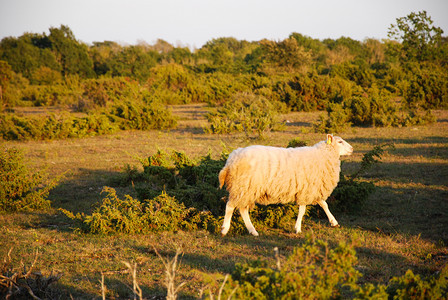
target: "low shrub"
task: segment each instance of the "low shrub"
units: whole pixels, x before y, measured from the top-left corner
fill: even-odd
[[[360,208],[374,191],[376,186],[370,181],[365,181],[360,176],[364,174],[376,164],[380,163],[380,160],[387,151],[395,149],[393,144],[383,144],[376,146],[371,150],[364,154],[358,169],[352,175],[345,175],[340,172],[340,180],[337,187],[332,193],[327,201],[331,206],[335,208],[335,211],[348,212],[353,212]]]
[[[382,95],[375,89],[371,89],[368,93],[364,93],[356,95],[340,103],[329,103],[327,107],[327,116],[321,115],[319,121],[313,124],[314,131],[324,133],[338,133],[343,132],[348,129],[351,125],[362,126],[386,127],[391,126],[398,127],[405,126],[422,125],[435,122],[436,118],[432,114],[430,110],[423,112],[415,108],[409,109],[404,106],[400,107],[393,103],[392,99],[386,96]]]
[[[36,140],[49,139],[47,140],[101,135],[113,133],[119,130],[134,129],[139,130],[162,129],[174,128],[177,124],[177,120],[168,109],[156,102],[152,102],[146,103],[142,101],[133,101],[124,100],[115,104],[107,111],[91,113],[83,117],[77,117],[68,113],[33,116],[25,117],[6,113],[0,114],[0,138],[7,140]]]
[[[223,295],[227,296],[234,292],[237,299],[297,299],[314,298],[318,299],[345,298],[350,291],[356,287],[356,283],[361,275],[355,268],[357,261],[356,253],[352,246],[340,243],[336,246],[332,247],[326,242],[307,236],[303,245],[296,247],[291,254],[283,264],[278,259],[276,267],[269,267],[266,261],[258,261],[247,264],[237,264],[228,283],[223,290]]]
[[[206,116],[210,126],[204,130],[210,133],[225,134],[236,132],[244,132],[248,138],[254,134],[260,138],[266,133],[272,130],[282,130],[282,125],[278,120],[280,108],[271,102],[262,96],[244,93],[235,95],[231,101],[226,102],[214,112],[208,113]]]
[[[344,108],[343,104],[335,103],[329,103],[327,110],[327,118],[323,115],[319,115],[319,121],[313,124],[314,131],[321,133],[339,133],[344,131],[351,126],[350,118],[346,108]]]
[[[43,172],[35,172],[29,169],[25,163],[23,153],[19,150],[15,148],[6,149],[2,147],[0,150],[0,212],[30,211],[37,210],[46,209],[51,206],[50,202],[47,198],[50,192],[56,185],[59,179],[55,179],[50,182],[46,182],[47,175]]]
[[[77,213],[76,215],[69,211],[61,208],[59,210],[69,218],[73,220],[77,223],[78,231],[100,234],[127,233],[131,234],[140,233],[147,233],[153,231],[175,231],[183,229],[190,230],[201,228],[216,232],[219,227],[216,220],[208,212],[201,212],[193,208],[186,208],[184,204],[178,201],[164,192],[152,199],[140,201],[128,195],[124,199],[120,199],[113,188],[105,187],[102,192],[107,194],[93,211],[91,215],[87,215],[83,213]]]
[[[387,286],[382,284],[360,284],[362,274],[356,270],[357,258],[354,247],[341,242],[336,245],[331,245],[327,242],[307,235],[303,244],[294,248],[292,252],[283,263],[277,255],[276,265],[271,267],[267,261],[257,261],[250,263],[236,265],[229,280],[221,287],[220,295],[224,297],[233,296],[238,299],[445,299],[448,295],[448,266],[444,267],[439,273],[423,279],[409,270],[402,277],[395,277],[390,280]]]
[[[99,114],[90,114],[85,117],[75,117],[67,113],[59,115],[52,114],[44,116],[39,116],[23,117],[5,113],[0,115],[0,138],[7,140],[27,140],[58,139],[99,135],[112,133],[118,130],[117,125],[110,121],[107,116]]]
[[[395,299],[448,299],[448,264],[439,273],[429,277],[422,279],[420,275],[413,274],[412,270],[408,270],[404,276],[392,278],[387,288],[387,292],[389,293],[389,297]]]
[[[130,129],[144,130],[157,129],[166,129],[175,127],[177,124],[177,119],[172,114],[170,110],[169,110],[159,103],[155,101],[148,101],[148,103],[143,101],[133,101],[126,99],[113,104],[111,108],[107,113],[107,116],[116,123],[118,124],[119,128],[123,130]]]

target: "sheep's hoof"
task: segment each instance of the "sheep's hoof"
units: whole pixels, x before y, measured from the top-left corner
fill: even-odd
[[[338,228],[342,227],[338,224],[334,225],[329,226],[332,228]]]
[[[250,234],[254,236],[259,236],[258,232],[256,231],[251,231]]]

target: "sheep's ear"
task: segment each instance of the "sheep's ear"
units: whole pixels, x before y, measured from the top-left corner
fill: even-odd
[[[329,145],[332,144],[334,138],[333,135],[329,134],[327,134],[327,139],[326,143]]]

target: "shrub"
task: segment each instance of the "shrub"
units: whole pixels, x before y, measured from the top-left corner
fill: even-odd
[[[387,289],[387,291],[392,299],[398,299],[446,299],[448,296],[448,266],[445,266],[439,273],[439,274],[431,276],[425,279],[421,279],[420,275],[416,275],[409,269],[404,276],[392,278]]]
[[[45,184],[46,175],[42,172],[34,172],[29,169],[25,163],[23,153],[19,150],[15,148],[7,149],[2,148],[0,151],[0,211],[4,212],[27,211],[45,209],[50,207],[50,202],[47,198],[49,194],[50,190],[54,188],[58,181],[57,179]]]
[[[307,146],[307,142],[302,140],[299,138],[295,138],[291,140],[288,143],[287,148],[291,148]]]
[[[303,245],[296,247],[284,263],[277,261],[277,267],[269,267],[267,262],[259,261],[248,264],[237,264],[228,283],[223,290],[223,295],[228,297],[235,289],[235,297],[239,299],[306,299],[311,298],[325,299],[346,297],[349,292],[356,287],[356,283],[361,274],[355,268],[357,261],[356,253],[352,246],[341,243],[333,247],[321,240],[316,240],[307,235]]]
[[[100,135],[113,133],[120,129],[124,130],[129,129],[143,130],[158,129],[166,129],[175,127],[177,123],[177,119],[172,115],[170,111],[157,102],[152,102],[146,103],[142,101],[134,101],[124,100],[113,105],[109,111],[103,112],[90,113],[86,116],[82,117],[77,117],[68,113],[24,117],[6,113],[0,114],[0,138],[7,140],[20,140],[59,139]]]
[[[355,211],[367,201],[368,197],[374,192],[375,188],[374,184],[370,181],[364,181],[359,177],[375,165],[379,163],[382,156],[386,151],[395,149],[393,144],[376,145],[373,149],[364,154],[359,168],[352,175],[344,175],[340,172],[340,180],[336,188],[332,193],[327,201],[335,208],[335,211],[350,212]]]
[[[171,113],[171,111],[155,101],[151,101],[148,103],[141,101],[133,101],[126,99],[113,105],[107,114],[113,121],[117,123],[120,129],[135,129],[139,130],[160,129],[166,129],[175,127],[177,124],[177,120]]]
[[[419,110],[414,108],[410,110],[405,107],[400,108],[392,102],[391,98],[380,94],[377,89],[371,89],[366,93],[360,93],[340,103],[329,103],[327,109],[327,117],[321,115],[319,121],[313,124],[314,130],[322,133],[337,132],[343,132],[352,125],[363,126],[379,126],[377,127],[423,125],[429,123],[436,122],[435,118],[429,110],[423,113]]]
[[[184,228],[186,224],[186,218],[190,211],[183,204],[178,202],[173,198],[164,193],[150,200],[140,201],[128,195],[124,199],[120,199],[113,188],[105,187],[103,193],[107,194],[100,204],[95,208],[91,215],[79,214],[75,215],[65,209],[60,209],[66,216],[77,221],[80,229],[86,232],[104,234],[109,234],[118,232],[125,233],[143,233],[151,231],[170,230],[168,231],[178,230]]]
[[[105,115],[95,114],[90,114],[85,117],[75,117],[67,113],[64,113],[58,116],[54,114],[39,116],[23,117],[5,113],[0,115],[0,138],[7,140],[21,140],[58,139],[91,136],[112,133],[118,130],[117,125],[110,121]]]
[[[261,138],[267,132],[271,130],[280,130],[282,127],[278,120],[278,108],[272,103],[262,96],[258,96],[253,94],[244,94],[236,94],[231,101],[225,102],[222,106],[218,108],[216,112],[208,113],[206,117],[210,125],[206,130],[211,133],[223,134],[237,132],[244,132],[248,138],[249,137],[254,134]]]
[[[283,264],[277,255],[276,267],[272,267],[265,261],[257,261],[250,263],[236,265],[231,275],[231,279],[225,283],[220,294],[222,296],[234,295],[238,299],[377,299],[445,299],[448,295],[448,267],[446,266],[437,274],[422,279],[420,275],[416,275],[409,269],[404,276],[392,278],[387,285],[361,284],[359,280],[362,274],[356,270],[357,259],[354,247],[341,242],[333,246],[326,242],[307,235],[303,244],[295,248]]]
[[[327,110],[327,118],[323,115],[319,115],[319,121],[313,124],[313,129],[314,127],[315,132],[326,133],[339,133],[344,131],[351,126],[350,117],[348,113],[347,109],[344,108],[343,104],[333,103],[329,103]]]
[[[425,109],[444,109],[448,108],[448,76],[445,70],[438,66],[434,65],[430,65],[428,66],[414,66],[411,68],[412,76],[409,82],[409,86],[405,94],[405,99],[408,105],[412,108],[416,108],[421,107]]]

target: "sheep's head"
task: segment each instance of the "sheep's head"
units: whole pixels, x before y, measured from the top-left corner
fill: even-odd
[[[326,143],[329,145],[333,145],[337,150],[340,156],[341,155],[351,155],[353,152],[353,147],[340,137],[331,135],[332,134],[327,134],[327,139]]]

